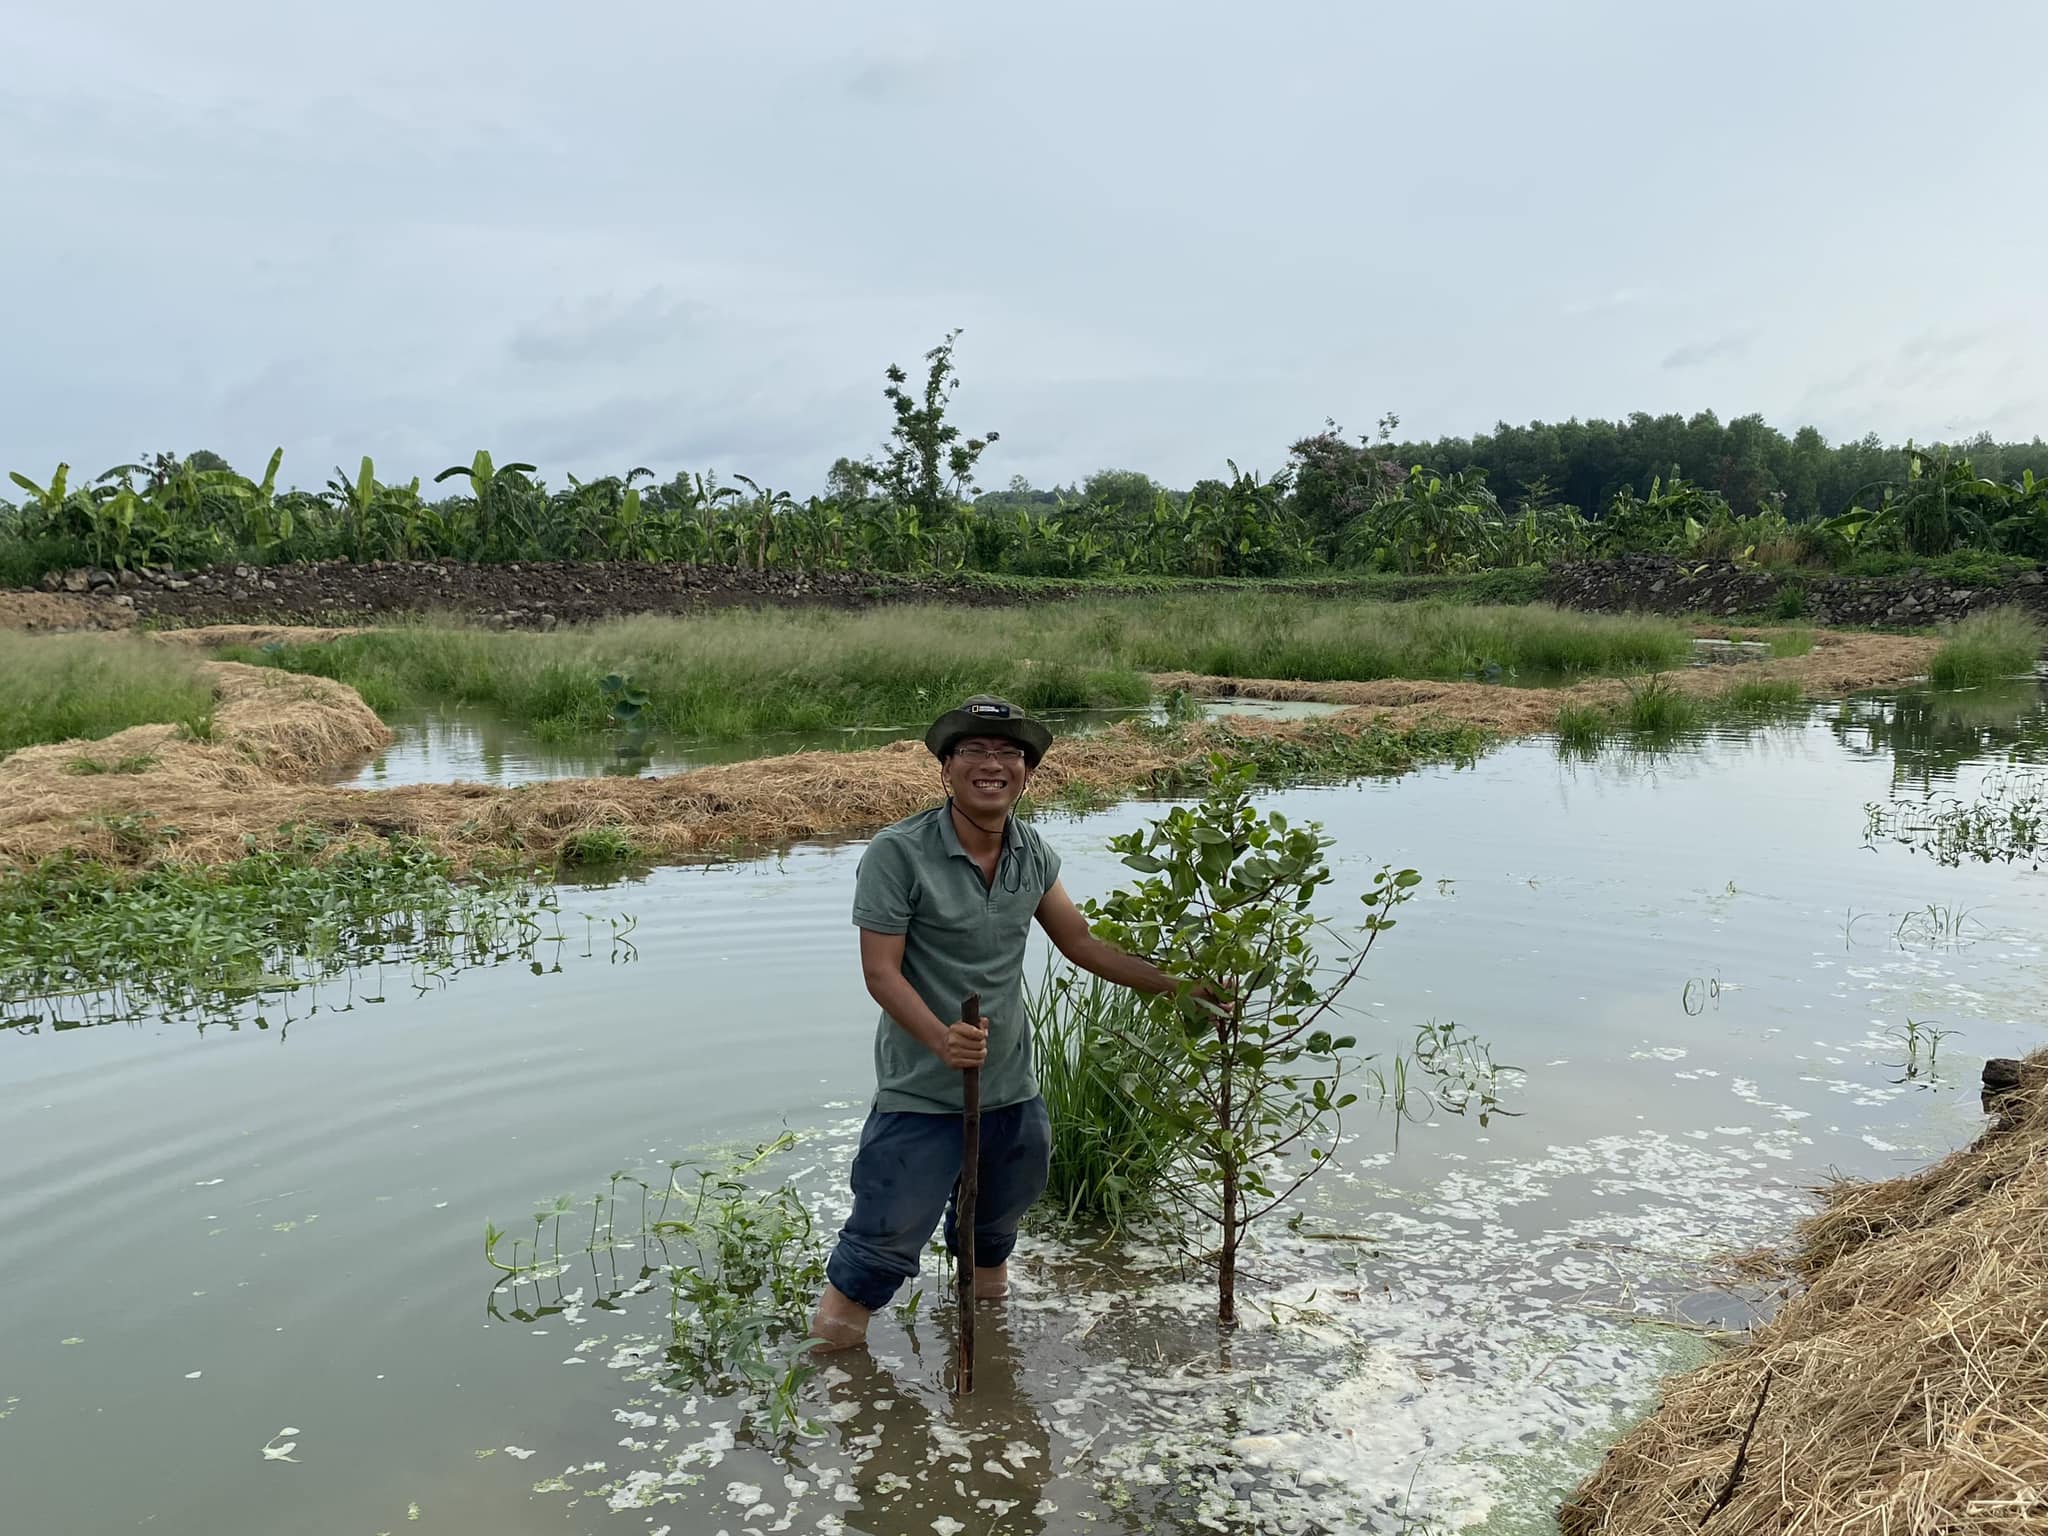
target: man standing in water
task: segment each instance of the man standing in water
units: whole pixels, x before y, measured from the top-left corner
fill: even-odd
[[[1174,992],[1177,981],[1152,965],[1096,938],[1059,881],[1060,857],[1012,811],[1051,742],[1050,731],[1003,700],[980,695],[938,718],[924,740],[938,760],[946,801],[879,832],[859,863],[853,912],[866,988],[882,1009],[874,1050],[878,1087],[851,1172],[854,1208],[836,1243],[810,1331],[821,1349],[847,1348],[864,1340],[870,1318],[919,1268],[922,1250],[944,1215],[948,1250],[954,1248],[952,1198],[962,1159],[963,1069],[981,1067],[982,1115],[973,1287],[976,1298],[999,1298],[1007,1293],[1007,1264],[1022,1216],[1046,1187],[1051,1141],[1047,1112],[1038,1092],[1021,980],[1029,926],[1034,917],[1068,961],[1111,982],[1155,995]],[[983,1018],[955,1022],[962,998],[979,993]]]

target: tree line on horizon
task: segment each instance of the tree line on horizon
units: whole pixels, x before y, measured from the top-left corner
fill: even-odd
[[[921,381],[894,365],[885,374],[892,421],[879,455],[834,463],[823,494],[799,498],[746,477],[680,472],[663,482],[645,467],[551,488],[533,464],[478,454],[434,476],[446,493],[379,479],[369,457],[316,490],[278,489],[281,448],[255,480],[215,453],[159,454],[76,483],[64,464],[45,480],[12,470],[19,500],[0,499],[0,585],[21,585],[70,566],[205,565],[234,559],[667,560],[749,568],[1055,576],[1272,576],[1333,569],[1441,573],[1542,565],[1573,556],[1649,552],[1839,566],[1870,556],[1936,557],[1964,549],[2031,559],[2048,558],[2048,444],[1975,439],[1954,446],[1886,445],[1874,436],[1832,446],[1811,426],[1788,436],[1752,414],[1723,423],[1711,412],[1498,427],[1465,439],[1399,440],[1397,416],[1354,438],[1332,423],[1292,444],[1285,468],[1268,478],[1237,468],[1179,491],[1132,469],[1104,469],[1069,487],[1041,490],[1018,478],[1001,491],[977,492],[976,469],[998,434],[965,435],[951,418],[956,331],[927,354]]]

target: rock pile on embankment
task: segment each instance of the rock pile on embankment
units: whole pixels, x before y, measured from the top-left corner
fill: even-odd
[[[2048,582],[2037,568],[1995,585],[1972,586],[1913,572],[1882,578],[1829,575],[1791,575],[1739,566],[1731,561],[1694,561],[1679,557],[1645,555],[1562,564],[1551,573],[1550,597],[1560,605],[1590,611],[1638,610],[1671,614],[1774,615],[1825,624],[1918,627],[1954,619],[1985,608],[2019,603],[2048,615]]]
[[[640,562],[514,562],[499,564],[335,560],[276,566],[233,565],[201,570],[76,570],[45,577],[43,588],[131,612],[139,619],[175,625],[239,622],[283,624],[353,624],[424,612],[446,612],[489,624],[535,629],[637,613],[676,613],[737,604],[852,606],[918,600],[973,601],[986,595],[960,582],[841,572],[803,572]]]

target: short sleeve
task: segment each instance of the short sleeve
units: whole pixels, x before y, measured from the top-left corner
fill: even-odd
[[[1039,894],[1041,899],[1059,880],[1062,863],[1059,853],[1032,829],[1036,839],[1043,876],[1043,884]]]
[[[852,922],[863,930],[894,935],[907,933],[916,902],[915,877],[910,855],[900,839],[884,835],[872,842],[864,853],[857,868]]]

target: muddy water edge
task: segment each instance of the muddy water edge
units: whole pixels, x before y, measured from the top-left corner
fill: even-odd
[[[773,1446],[746,1439],[733,1401],[673,1388],[656,1365],[670,1300],[632,1245],[585,1256],[543,1283],[509,1282],[482,1262],[483,1223],[516,1224],[564,1193],[585,1204],[619,1170],[663,1177],[669,1160],[798,1133],[778,1164],[832,1224],[864,1104],[870,1028],[846,919],[857,847],[801,848],[773,861],[681,869],[564,895],[563,942],[532,965],[359,978],[233,1027],[170,1019],[0,1039],[0,1222],[0,1478],[23,1530],[264,1530],[881,1531],[1547,1529],[1558,1498],[1713,1328],[1740,1327],[1761,1300],[1715,1287],[1705,1257],[1782,1236],[1821,1175],[1900,1173],[1975,1132],[1975,1065],[2033,1045],[2048,897],[2029,871],[1936,868],[1899,849],[1863,847],[1864,805],[1896,790],[1968,786],[2048,736],[2038,689],[1942,698],[1916,693],[1851,700],[1770,730],[1573,763],[1531,738],[1458,768],[1268,796],[1331,831],[1339,909],[1383,861],[1418,868],[1426,882],[1360,989],[1360,1047],[1391,1056],[1427,1021],[1457,1021],[1517,1068],[1506,1118],[1354,1112],[1343,1162],[1252,1259],[1251,1321],[1227,1341],[1208,1326],[1201,1282],[1166,1246],[1032,1237],[1007,1312],[982,1324],[981,1390],[965,1405],[946,1395],[948,1314],[935,1260],[917,1313],[880,1318],[872,1357],[841,1361],[804,1391],[822,1433]],[[1101,893],[1123,874],[1102,844],[1151,807],[1044,818],[1077,895]],[[1899,1035],[1908,1018],[1951,1029],[1934,1070],[1906,1071]],[[580,914],[636,921],[629,948],[587,940]]]

